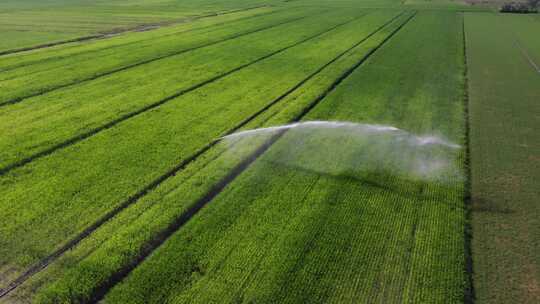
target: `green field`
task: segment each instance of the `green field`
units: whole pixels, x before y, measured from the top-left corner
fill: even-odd
[[[0,33],[6,38],[0,46],[0,303],[365,303],[484,303],[537,303],[540,278],[538,207],[539,152],[540,30],[537,15],[503,15],[459,1],[298,0],[294,1],[237,0],[233,1],[119,0],[110,1],[10,0],[0,3]]]
[[[539,127],[540,73],[536,66],[540,61],[540,43],[539,28],[534,26],[535,19],[525,16],[502,16],[479,14],[467,14],[465,21],[468,45],[468,58],[470,73],[470,100],[471,146],[473,255],[477,295],[481,303],[503,303],[507,302],[532,303],[540,301],[540,254],[540,232],[538,199],[540,195],[538,184],[540,176],[539,158],[540,144],[537,131]],[[503,46],[501,40],[508,41]]]

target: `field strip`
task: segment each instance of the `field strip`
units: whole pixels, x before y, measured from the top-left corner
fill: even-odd
[[[195,153],[167,172],[156,179],[151,183],[99,219],[86,229],[50,255],[33,266],[13,281],[4,289],[0,291],[0,298],[6,295],[26,281],[33,275],[44,269],[51,263],[91,234],[102,225],[118,214],[123,210],[134,203],[149,192],[154,189],[167,179],[176,174],[196,159],[218,143],[218,138],[200,149]],[[246,119],[226,133],[231,134],[247,123]],[[415,16],[413,15],[391,33],[390,36],[394,34]],[[310,111],[306,110],[299,115],[297,119],[300,119]],[[386,22],[385,25],[389,24],[399,16],[399,14],[390,21]],[[363,62],[374,52],[370,52],[368,56],[364,57],[361,62]],[[347,52],[342,52],[337,56],[342,57]],[[331,88],[335,88],[339,83],[335,83]],[[345,77],[342,77],[337,81],[341,82]],[[374,31],[376,32],[385,26],[383,26]],[[388,36],[382,43],[388,41]],[[282,99],[286,96],[283,95],[278,98]],[[245,166],[249,166],[250,163],[246,163]],[[333,62],[338,59],[334,59],[330,62]],[[321,98],[315,102],[320,102]],[[311,109],[316,104],[312,104]],[[359,64],[354,66],[358,68]],[[320,68],[318,72],[323,71]],[[309,75],[310,78],[315,75]],[[226,184],[221,187],[225,188]],[[276,103],[275,99],[272,103]],[[362,41],[366,40],[363,37]],[[308,80],[304,80],[303,83]],[[256,116],[252,116],[252,119]]]
[[[406,12],[402,12],[392,18],[355,44],[331,60],[319,68],[300,82],[287,91],[283,94],[249,117],[242,122],[236,127],[228,132],[229,135],[239,130],[245,126],[252,121],[261,114],[284,99],[293,92],[320,73],[326,68],[341,58],[349,52],[361,44],[404,14]]]
[[[112,31],[94,35],[85,36],[77,38],[71,39],[28,47],[22,48],[3,51],[0,51],[0,56],[24,52],[34,50],[52,47],[65,44],[76,42],[81,42],[96,39],[102,39],[111,37],[111,35],[117,35],[122,34],[128,32],[138,31],[144,28],[151,26],[156,26],[155,22],[154,24],[145,24],[122,30]],[[261,5],[242,9],[225,11],[219,12],[211,13],[204,15],[190,17],[186,17],[179,20],[174,20],[162,22],[160,26],[167,25],[167,26],[180,23],[183,23],[187,20],[192,21],[200,19],[218,16],[228,14],[251,10],[270,6],[265,4],[266,5]]]
[[[532,164],[537,163],[540,147],[538,139],[540,104],[540,90],[537,66],[540,62],[539,25],[532,20],[537,14],[479,14],[468,13],[466,23],[469,85],[469,115],[470,187],[469,214],[472,252],[475,301],[481,303],[538,303],[540,298],[539,287],[540,268],[538,235],[540,231],[538,223],[539,167]]]
[[[124,48],[132,46],[136,47],[145,46],[149,43],[160,43],[162,39],[174,37],[174,38],[181,37],[188,33],[204,34],[207,35],[227,28],[227,26],[233,26],[252,19],[260,19],[272,15],[286,15],[294,10],[276,10],[264,11],[260,13],[244,16],[242,15],[235,19],[225,19],[224,21],[207,24],[201,22],[201,24],[194,22],[181,24],[176,27],[171,27],[162,33],[152,33],[152,35],[145,33],[134,33],[120,37],[115,40],[100,40],[91,44],[75,45],[43,52],[14,56],[7,58],[0,58],[0,83],[4,81],[27,76],[26,74],[16,74],[5,77],[11,71],[34,66],[46,66],[36,71],[41,71],[51,69],[45,64],[56,61],[57,65],[53,68],[64,67],[67,65],[59,63],[62,60],[70,60],[77,57],[86,55],[85,61],[94,59],[98,56],[110,56],[112,51],[117,51],[122,52]],[[80,63],[69,63],[67,66],[72,66]],[[34,69],[28,72],[28,74],[36,73]],[[184,25],[195,26],[185,28],[180,25]],[[88,55],[96,55],[93,57],[88,57]],[[290,17],[296,16],[292,13]],[[101,55],[106,52],[110,54]]]
[[[465,221],[464,235],[465,271],[467,282],[465,282],[464,299],[464,304],[473,304],[476,300],[474,285],[474,267],[472,251],[472,229],[471,222],[472,218],[471,205],[471,177],[470,140],[469,89],[469,78],[467,54],[467,43],[465,23],[465,14],[462,12],[462,30],[463,46],[464,86],[463,90],[464,94],[464,118],[465,130],[464,146],[465,150],[464,163],[465,178],[464,183],[464,199]]]
[[[236,14],[207,21],[200,21],[164,29],[149,33],[134,33],[115,38],[77,46],[44,52],[33,53],[26,56],[16,56],[0,59],[0,65],[9,66],[25,64],[31,60],[35,64],[0,73],[0,103],[19,98],[36,94],[54,87],[78,82],[86,78],[99,75],[116,69],[150,59],[176,53],[181,51],[224,39],[235,35],[297,17],[310,17],[310,14],[296,10],[286,11],[275,11],[271,14],[259,14],[253,18],[239,18],[254,14],[242,13],[240,17]],[[195,30],[200,27],[214,24],[218,21],[229,21],[234,18],[233,22],[229,22],[222,26],[215,26],[188,33],[175,35],[180,30]],[[174,60],[177,56],[173,56],[156,62],[156,64],[165,60]],[[95,64],[97,58],[100,58],[100,65]],[[189,52],[179,56],[193,54]],[[321,10],[312,13],[323,13]],[[143,69],[149,65],[142,65]],[[57,58],[48,59],[53,56]]]
[[[53,146],[96,128],[147,105],[154,103],[195,85],[289,45],[341,22],[348,20],[353,16],[343,17],[327,22],[320,23],[317,17],[307,19],[196,51],[163,60],[122,72],[91,82],[33,98],[21,103],[0,109],[0,130],[5,130],[4,135],[0,142],[0,168],[31,156]],[[283,36],[282,31],[291,31],[291,35]],[[65,131],[61,134],[54,131],[57,127]],[[89,122],[81,129],[80,121]],[[272,24],[278,22],[271,17]],[[240,48],[247,52],[236,52]],[[329,14],[327,18],[337,15]]]
[[[10,171],[42,157],[46,156],[60,149],[67,147],[94,135],[104,130],[111,128],[124,121],[162,105],[180,96],[195,90],[213,82],[223,78],[243,69],[294,47],[323,35],[333,30],[365,16],[361,15],[356,18],[338,24],[316,34],[303,39],[293,44],[280,49],[257,59],[216,76],[174,94],[163,99],[132,112],[126,114],[118,118],[103,125],[53,146],[40,152],[12,164],[6,166],[0,169],[0,176]]]
[[[173,223],[155,239],[152,243],[145,247],[145,251],[130,265],[126,267],[119,272],[109,281],[109,285],[104,287],[96,293],[93,299],[89,303],[98,303],[109,290],[124,279],[129,273],[145,260],[148,256],[186,223],[200,210],[222,192],[224,188],[232,182],[276,142],[280,138],[287,133],[288,129],[284,129],[279,131],[237,165],[206,194],[192,205]],[[384,39],[374,51],[370,52],[357,64],[346,72],[329,87],[322,98],[317,98],[302,112],[294,118],[291,122],[298,122],[330,92],[334,89],[349,75],[372,55],[376,49],[378,49],[384,44],[396,33],[416,15],[416,11],[398,27]],[[214,145],[221,140],[214,141],[211,145]],[[208,148],[200,154],[211,148],[209,145]],[[177,172],[174,172],[171,176]]]
[[[2,51],[0,52],[0,56],[2,56],[14,54],[29,51],[46,48],[52,47],[65,44],[87,41],[104,37],[106,35],[102,34],[97,34],[95,35],[85,36],[67,40],[39,45],[38,46],[22,48],[13,50]]]
[[[206,47],[221,43],[226,41],[233,40],[240,37],[252,34],[293,22],[307,18],[310,16],[301,16],[303,17],[294,18],[281,22],[260,28],[234,35],[228,37],[220,40],[215,41],[179,51],[149,59],[115,69],[83,79],[78,81],[55,86],[39,92],[20,97],[0,103],[0,107],[21,102],[29,98],[39,96],[53,91],[80,84],[123,71],[139,66],[170,57],[182,54]]]
[[[45,62],[62,60],[74,55],[78,56],[85,54],[98,53],[104,51],[120,48],[144,42],[153,41],[166,37],[183,35],[187,33],[191,33],[206,30],[210,32],[213,28],[217,28],[224,25],[229,25],[252,19],[284,12],[284,9],[277,9],[271,11],[240,17],[236,19],[228,20],[192,28],[181,30],[174,32],[159,34],[160,35],[141,38],[134,41],[121,42],[116,44],[99,48],[87,50],[82,50],[78,52],[74,52],[73,49],[81,47],[81,45],[75,45],[56,50],[52,50],[47,53],[53,53],[51,56],[43,58],[32,58],[19,62],[11,63],[4,63],[0,62],[0,74],[24,67],[41,64]],[[37,54],[33,53],[12,58],[25,58]],[[71,52],[59,55],[54,52],[71,50]],[[0,78],[3,81],[11,79],[18,76],[13,76],[9,78]]]

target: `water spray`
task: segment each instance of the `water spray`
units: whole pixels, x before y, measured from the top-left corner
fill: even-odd
[[[284,166],[297,170],[302,170],[328,176],[350,178],[386,187],[390,184],[403,184],[404,181],[414,183],[436,183],[442,185],[448,185],[462,180],[462,174],[458,159],[462,150],[460,145],[451,142],[443,137],[430,134],[426,135],[417,135],[391,125],[366,124],[337,121],[308,121],[285,125],[242,131],[224,137],[219,140],[234,149],[272,138],[278,134],[284,134],[261,159],[277,166]]]

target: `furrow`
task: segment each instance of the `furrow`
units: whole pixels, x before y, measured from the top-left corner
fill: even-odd
[[[60,143],[40,152],[0,169],[0,176],[12,170],[20,167],[35,160],[51,154],[58,150],[65,148],[84,140],[102,131],[109,129],[122,122],[160,106],[178,97],[195,90],[232,74],[264,60],[308,41],[316,38],[339,27],[347,24],[361,17],[360,17],[341,23],[323,31],[299,41],[293,44],[273,52],[248,63],[233,69],[190,87],[149,105],[135,111],[126,114],[116,119],[96,128]]]
[[[463,63],[464,69],[463,73],[464,81],[463,93],[465,134],[464,145],[465,149],[464,168],[465,172],[464,189],[464,204],[465,220],[464,235],[465,271],[467,280],[464,292],[464,304],[472,304],[475,302],[474,275],[474,268],[472,250],[472,230],[471,221],[472,217],[471,206],[471,184],[472,178],[470,154],[470,133],[469,100],[469,91],[468,68],[465,21],[465,14],[462,12]]]
[[[389,40],[411,20],[416,16],[417,12],[416,10],[410,17],[393,31],[378,45],[374,48],[369,51],[364,57],[346,71],[334,82],[321,94],[316,98],[305,108],[301,115],[303,116],[313,109],[313,108],[331,92],[344,80],[360,66],[372,55]]]
[[[70,43],[78,42],[82,42],[90,40],[99,39],[105,39],[110,37],[128,32],[136,31],[141,28],[142,28],[157,24],[143,24],[131,28],[120,30],[116,30],[93,35],[85,36],[66,40],[43,44],[35,46],[22,48],[3,51],[0,51],[0,56],[2,56],[35,50],[47,48]],[[209,14],[192,17],[183,18],[178,20],[169,21],[161,24],[166,24],[167,26],[185,22],[187,18],[194,18],[190,20],[192,21],[212,17],[234,13],[242,12],[269,6],[270,5],[260,5],[258,6],[242,9],[212,13]]]
[[[18,103],[30,98],[43,95],[47,93],[68,87],[77,85],[101,78],[109,75],[154,62],[163,59],[186,53],[196,50],[228,41],[233,40],[240,37],[249,35],[286,24],[301,20],[310,17],[308,16],[301,16],[303,17],[294,18],[281,22],[246,32],[230,36],[226,38],[190,48],[142,61],[105,72],[74,82],[64,84],[57,86],[35,93],[10,100],[0,103],[0,107]]]
[[[169,33],[157,36],[153,36],[148,38],[143,39],[109,46],[97,49],[87,50],[75,53],[76,56],[86,54],[98,53],[100,52],[128,46],[143,42],[146,42],[167,37],[185,34],[213,28],[216,27],[233,24],[237,22],[249,20],[255,18],[262,17],[282,12],[285,10],[282,9],[278,10],[274,10],[267,12],[260,13],[243,17],[237,19],[229,20],[212,24],[194,28],[190,28],[185,30],[181,30],[177,32]],[[44,62],[63,59],[74,54],[69,54],[67,55],[52,56],[43,59],[31,60],[29,62],[10,65],[6,68],[0,68],[0,73],[8,72],[20,68],[31,66],[36,64],[40,64]],[[14,77],[2,79],[5,80],[9,80]]]
[[[518,36],[514,34],[514,43],[516,47],[528,62],[531,67],[534,70],[538,73],[540,74],[540,67],[533,59],[525,49],[521,43],[519,41],[517,37]]]

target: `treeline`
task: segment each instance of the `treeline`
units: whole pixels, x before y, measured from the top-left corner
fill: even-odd
[[[506,3],[500,8],[500,12],[507,13],[538,13],[538,9],[540,1],[540,0],[529,0],[526,2],[512,2]]]

